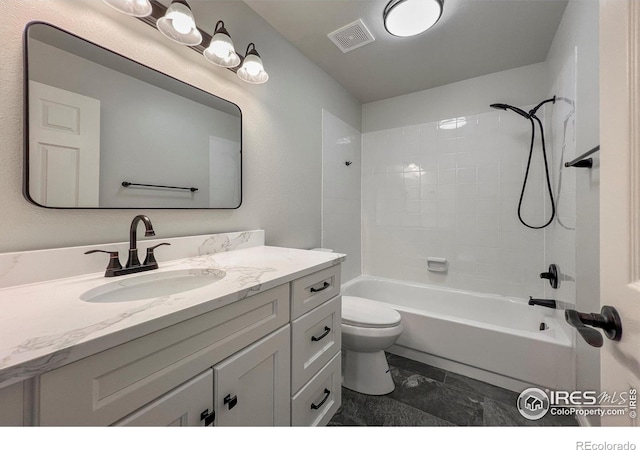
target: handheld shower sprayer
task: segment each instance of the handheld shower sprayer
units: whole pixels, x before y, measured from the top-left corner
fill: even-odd
[[[527,119],[529,119],[530,115],[521,109],[507,104],[497,103],[495,104],[491,104],[490,107],[496,109],[506,110],[510,110],[522,116]]]
[[[547,159],[543,124],[536,114],[540,107],[547,103],[556,101],[556,96],[541,102],[529,111],[528,113],[517,107],[502,103],[490,104],[491,108],[503,110],[510,110],[529,120],[531,124],[532,129],[529,155],[517,211],[520,222],[528,228],[537,229],[541,229],[546,227],[552,223],[556,213],[556,208],[553,196]],[[540,128],[543,158],[545,170],[546,181],[551,207],[551,216],[545,224],[540,226],[534,226],[525,222],[521,214],[523,200],[530,171],[531,162],[534,148],[535,134],[535,122],[537,122]]]

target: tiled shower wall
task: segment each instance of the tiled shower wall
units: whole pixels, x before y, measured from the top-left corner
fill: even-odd
[[[322,144],[323,166],[322,213],[322,246],[347,255],[347,259],[342,266],[342,283],[361,275],[361,186],[360,180],[361,160],[361,133],[337,117],[323,109],[322,116],[323,139]]]
[[[556,96],[557,100],[555,104],[545,105],[549,124],[550,161],[553,177],[553,187],[556,204],[556,218],[545,231],[545,248],[546,264],[556,264],[562,274],[558,289],[553,289],[549,283],[545,283],[545,298],[551,298],[571,304],[576,304],[576,206],[577,202],[576,175],[587,175],[588,169],[565,168],[563,163],[571,161],[579,156],[576,152],[576,110],[575,106],[576,92],[576,56],[572,53],[555,77],[551,94]]]
[[[362,134],[362,172],[363,274],[523,298],[544,295],[544,286],[538,275],[544,270],[544,231],[528,229],[519,223],[517,214],[518,204],[527,162],[531,127],[529,122],[513,112],[493,111],[485,113]],[[523,219],[535,226],[546,222],[545,208],[546,190],[539,141],[536,148],[522,210]],[[427,271],[427,257],[447,258],[449,266],[446,273]]]

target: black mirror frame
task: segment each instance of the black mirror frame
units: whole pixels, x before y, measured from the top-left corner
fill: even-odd
[[[156,210],[235,210],[241,207],[243,200],[243,121],[242,110],[237,104],[174,77],[93,42],[52,24],[42,21],[30,21],[25,26],[23,34],[23,56],[24,60],[23,73],[23,187],[23,195],[28,202],[42,208],[50,209],[73,210],[139,210],[143,209]],[[238,108],[240,116],[240,201],[236,207],[220,208],[184,208],[170,207],[166,208],[158,207],[64,207],[56,207],[41,205],[31,198],[29,191],[29,126],[28,51],[28,29],[34,25],[46,25],[118,56],[138,65],[176,81],[211,96],[215,97],[231,104]]]

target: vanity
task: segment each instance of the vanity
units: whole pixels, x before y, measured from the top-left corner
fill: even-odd
[[[104,277],[105,259],[83,253],[96,248],[124,252],[129,245],[123,243],[0,255],[0,307],[0,425],[79,426],[308,426],[325,425],[340,406],[341,372],[340,265],[345,255],[265,246],[263,230],[162,240],[172,245],[158,249],[159,270],[110,278]],[[155,246],[160,240],[142,240],[141,248]],[[57,260],[70,261],[63,267],[50,263]],[[36,272],[33,268],[51,267],[51,271]]]

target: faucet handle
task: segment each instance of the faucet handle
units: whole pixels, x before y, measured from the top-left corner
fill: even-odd
[[[157,248],[164,245],[172,245],[169,243],[164,242],[166,243],[160,243],[154,246],[147,248],[146,253],[146,257],[144,262],[143,265],[150,265],[155,264],[157,267],[157,262],[155,258],[154,251]]]
[[[87,251],[83,254],[106,253],[110,255],[110,259],[105,273],[105,277],[114,276],[114,271],[118,270],[122,268],[121,264],[119,260],[119,255],[118,251],[108,251],[96,249],[94,250]]]

